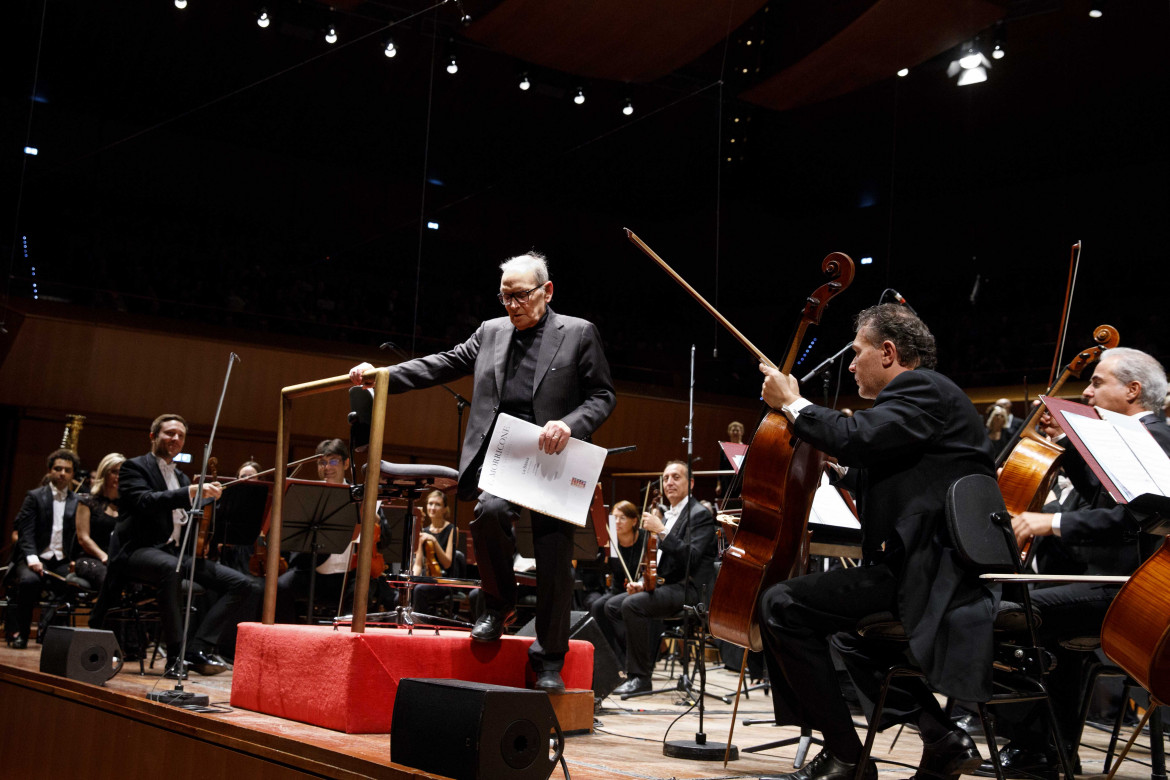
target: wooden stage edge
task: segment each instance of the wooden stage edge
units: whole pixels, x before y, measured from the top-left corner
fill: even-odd
[[[5,774],[44,773],[51,777],[80,776],[158,777],[181,778],[237,777],[260,778],[312,777],[349,779],[366,778],[435,778],[439,776],[390,763],[390,735],[347,735],[239,709],[224,713],[198,713],[150,701],[145,697],[160,677],[120,674],[103,688],[11,664],[9,656],[0,667],[0,755],[4,756]],[[185,690],[209,694],[213,704],[227,699],[227,690],[209,687],[194,679],[184,682]],[[157,688],[170,689],[175,682],[164,679]],[[27,653],[34,663],[40,653]],[[101,772],[103,766],[117,771]]]

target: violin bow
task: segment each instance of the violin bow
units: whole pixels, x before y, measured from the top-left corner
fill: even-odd
[[[1071,246],[1070,257],[1069,274],[1055,353],[1047,385],[1051,387],[1055,380],[1059,368],[1062,364],[1062,357],[1067,335],[1069,315],[1076,282],[1082,244],[1079,240]]]

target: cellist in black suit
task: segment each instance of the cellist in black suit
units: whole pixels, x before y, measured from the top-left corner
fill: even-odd
[[[764,365],[763,400],[792,420],[792,434],[834,458],[845,471],[844,482],[856,492],[863,533],[863,566],[811,574],[774,585],[763,594],[758,607],[778,723],[807,726],[822,733],[825,750],[786,780],[852,780],[863,748],[838,684],[830,653],[830,637],[852,631],[860,618],[883,610],[898,614],[906,628],[911,651],[935,689],[963,700],[986,701],[991,694],[992,628],[996,605],[993,593],[963,569],[945,531],[945,499],[948,488],[958,478],[972,474],[994,475],[992,452],[981,418],[965,394],[950,380],[935,372],[935,340],[923,323],[907,308],[887,303],[859,313],[851,366],[862,397],[875,400],[872,408],[846,415],[802,399],[796,379]],[[933,695],[919,678],[902,678],[887,699],[887,722],[914,721],[924,742],[919,774],[949,779],[978,766],[980,758],[973,741],[946,718]],[[849,670],[860,693],[875,700],[881,677],[876,649],[858,646]],[[876,768],[871,760],[863,775],[876,779]]]

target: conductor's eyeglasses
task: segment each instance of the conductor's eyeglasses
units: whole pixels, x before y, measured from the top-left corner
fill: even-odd
[[[531,294],[537,290],[541,289],[544,285],[538,285],[530,289],[513,293],[501,293],[496,296],[498,300],[502,305],[506,306],[513,302],[522,305],[527,303]]]

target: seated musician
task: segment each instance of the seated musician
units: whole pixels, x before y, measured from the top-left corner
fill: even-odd
[[[85,580],[94,589],[100,591],[106,578],[111,537],[118,518],[119,473],[121,465],[126,459],[121,453],[109,453],[102,459],[92,479],[89,492],[78,495],[79,503],[76,514],[76,539],[73,547],[74,569],[77,576]]]
[[[589,607],[590,614],[608,640],[618,658],[625,655],[625,624],[621,621],[611,621],[605,617],[605,605],[613,598],[626,593],[627,583],[640,579],[643,554],[647,532],[638,527],[639,513],[637,508],[632,502],[622,500],[613,505],[611,513],[616,530],[611,538],[606,569],[609,585],[606,593],[593,601]]]
[[[195,581],[203,588],[222,596],[204,615],[188,645],[185,658],[180,656],[183,637],[185,598],[182,584],[188,578],[191,554],[185,553],[183,570],[177,573],[179,548],[188,522],[188,512],[197,493],[197,486],[173,464],[175,456],[182,451],[187,433],[187,422],[178,414],[164,414],[153,420],[150,431],[151,452],[125,461],[121,466],[118,505],[120,517],[115,532],[120,544],[111,565],[111,580],[115,563],[129,576],[158,586],[163,634],[168,656],[166,677],[184,678],[186,665],[203,675],[214,675],[227,670],[227,666],[215,653],[224,630],[254,616],[259,595],[248,577],[206,558],[194,558]],[[208,500],[220,497],[221,484],[214,482],[204,485],[203,496]],[[194,548],[198,529],[191,528],[187,542]]]
[[[825,749],[799,770],[784,776],[788,780],[851,780],[863,748],[840,688],[830,652],[830,638],[839,632],[851,632],[860,618],[885,610],[897,614],[906,628],[911,652],[937,692],[971,701],[986,701],[991,693],[993,593],[963,572],[945,529],[945,496],[953,481],[968,474],[994,475],[991,447],[981,417],[964,393],[950,380],[935,372],[935,339],[920,319],[905,307],[886,303],[858,314],[851,365],[861,398],[874,399],[873,407],[848,416],[802,399],[796,379],[764,365],[763,400],[790,419],[792,434],[838,460],[848,486],[856,491],[862,527],[864,566],[808,574],[771,586],[760,599],[758,612],[778,725],[801,725],[821,732]],[[891,688],[884,710],[889,723],[914,722],[924,743],[918,777],[952,779],[977,767],[981,758],[969,735],[953,726],[921,678],[900,678]],[[905,658],[884,657],[881,649],[860,644],[846,663],[860,694],[875,702],[887,662]],[[872,780],[878,773],[871,759],[863,775]]]
[[[421,530],[415,551],[412,573],[417,576],[456,577],[462,573],[457,571],[457,546],[458,530],[450,521],[447,495],[442,490],[432,490],[426,497],[427,526]],[[450,588],[441,585],[419,584],[413,590],[412,606],[415,611],[424,614],[434,615],[436,609],[451,592]]]
[[[314,555],[306,552],[293,553],[289,558],[289,569],[277,579],[276,622],[297,623],[296,600],[306,598],[309,593],[312,567],[316,568],[314,587],[314,601],[318,604],[341,602],[343,586],[349,595],[353,590],[353,576],[348,574],[356,546],[339,553]],[[350,456],[348,448],[340,438],[321,440],[316,449],[316,465],[318,477],[322,481],[335,484],[347,484]]]
[[[1064,492],[1057,512],[1025,512],[1012,518],[1019,544],[1036,538],[1038,560],[1055,558],[1046,554],[1049,543],[1058,539],[1062,573],[1130,575],[1160,540],[1140,533],[1137,517],[1124,506],[1115,503],[1074,447],[1059,439],[1064,433],[1047,414],[1041,417],[1047,433],[1065,446],[1062,466],[1085,505],[1078,508]],[[1035,588],[1031,598],[1043,617],[1039,630],[1041,644],[1056,656],[1056,666],[1049,674],[1048,685],[1062,738],[1071,758],[1076,756],[1076,739],[1080,732],[1079,711],[1084,665],[1095,662],[1095,655],[1063,648],[1059,641],[1081,636],[1098,636],[1106,613],[1120,586],[1091,583],[1073,583]],[[1134,349],[1114,348],[1105,352],[1083,394],[1089,405],[1138,418],[1162,448],[1170,455],[1170,427],[1156,415],[1168,386],[1164,368],[1150,355]],[[1042,709],[1031,704],[1000,709],[998,732],[1011,740],[999,753],[1007,776],[1054,775],[1060,766],[1049,740]],[[991,763],[986,761],[976,774],[994,774]]]
[[[80,464],[77,455],[70,450],[60,448],[47,457],[48,483],[27,492],[15,523],[17,539],[12,555],[12,565],[5,578],[11,596],[5,628],[5,637],[9,645],[16,649],[26,649],[34,609],[49,578],[46,571],[64,578],[69,572],[71,560],[69,554],[72,543],[78,499],[72,488],[72,479]]]
[[[625,593],[609,598],[604,609],[605,620],[611,624],[623,623],[626,635],[625,670],[628,679],[613,692],[618,696],[652,690],[650,679],[656,659],[657,622],[678,614],[684,605],[693,605],[702,600],[714,576],[715,542],[714,520],[710,512],[689,495],[694,481],[688,478],[687,463],[676,460],[667,463],[662,476],[663,492],[670,506],[663,512],[645,512],[642,519],[644,529],[657,537],[657,577],[662,583],[648,591],[641,580],[627,582]]]

